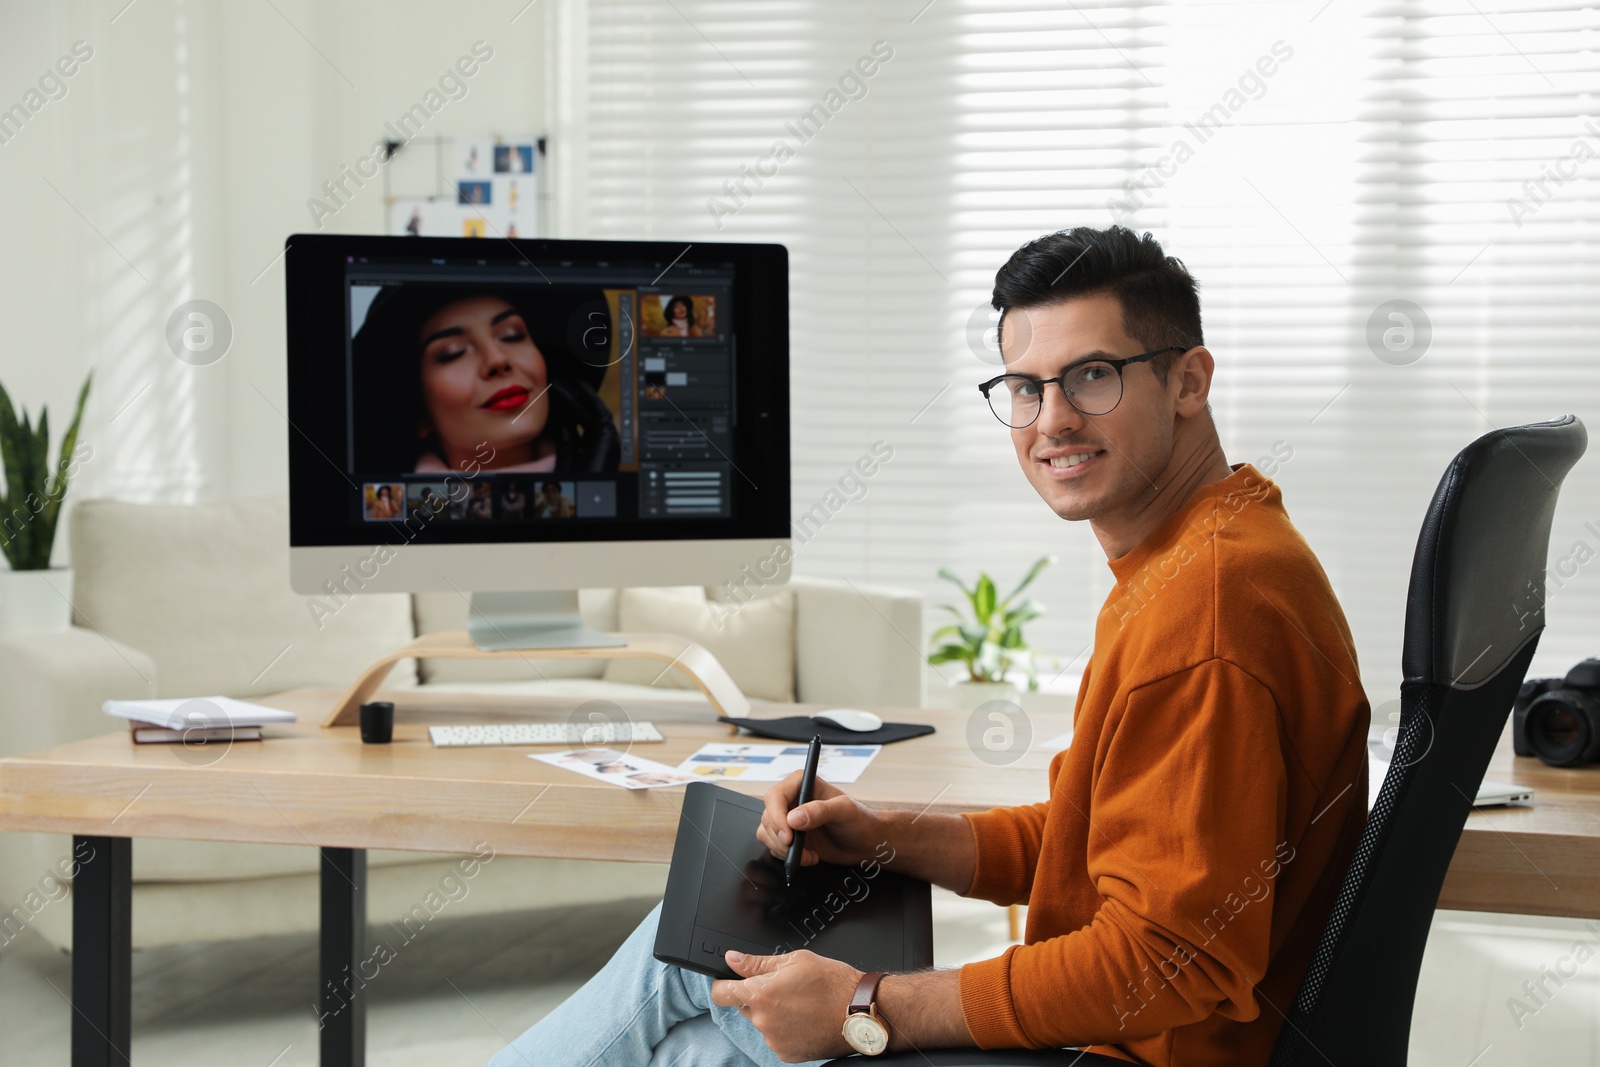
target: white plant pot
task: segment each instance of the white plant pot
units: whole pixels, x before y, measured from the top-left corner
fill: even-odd
[[[28,633],[59,632],[67,630],[71,623],[73,587],[73,571],[69,568],[52,568],[46,570],[0,571],[0,634],[9,635]]]

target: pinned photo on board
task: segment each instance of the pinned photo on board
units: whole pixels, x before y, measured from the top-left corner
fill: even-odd
[[[389,231],[393,235],[422,237],[441,236],[452,237],[460,235],[461,206],[457,204],[454,190],[446,195],[425,197],[397,197],[388,209]]]
[[[525,145],[494,145],[494,172],[498,174],[528,174],[534,171],[533,147],[530,143]]]

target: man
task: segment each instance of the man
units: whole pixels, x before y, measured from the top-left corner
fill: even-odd
[[[1150,237],[1115,227],[1054,233],[1022,247],[998,273],[994,293],[1006,373],[983,387],[1033,488],[1062,519],[1089,521],[1117,581],[1097,620],[1094,650],[1080,686],[1072,745],[1050,762],[1048,802],[963,816],[874,811],[820,780],[812,802],[796,808],[797,775],[768,792],[759,838],[781,856],[794,829],[806,830],[805,862],[860,863],[887,842],[894,869],[997,904],[1029,903],[1026,943],[960,969],[884,976],[874,994],[892,1048],[1086,1046],[1161,1067],[1264,1065],[1327,916],[1365,820],[1367,709],[1348,628],[1323,570],[1287,518],[1278,489],[1254,466],[1227,464],[1207,405],[1214,360],[1203,344],[1196,281]],[[805,950],[774,957],[727,956],[740,981],[715,981],[652,961],[653,914],[592,981],[493,1062],[596,1064],[773,1064],[849,1055],[840,1027],[862,974]]]
[[[548,519],[569,518],[574,515],[574,504],[563,494],[560,482],[549,481],[543,484],[542,496],[535,501],[536,517]]]

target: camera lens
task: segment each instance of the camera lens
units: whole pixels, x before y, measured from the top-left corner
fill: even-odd
[[[1529,706],[1526,722],[1527,737],[1536,755],[1547,764],[1554,766],[1574,766],[1593,762],[1600,749],[1600,711],[1586,695],[1572,690],[1555,690],[1539,697]]]

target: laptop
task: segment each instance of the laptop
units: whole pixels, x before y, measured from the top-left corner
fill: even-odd
[[[1483,780],[1472,803],[1474,808],[1496,807],[1531,801],[1534,794],[1532,788],[1488,780]],[[1369,737],[1369,810],[1375,805],[1384,777],[1388,772],[1393,750],[1385,742],[1382,736]]]

